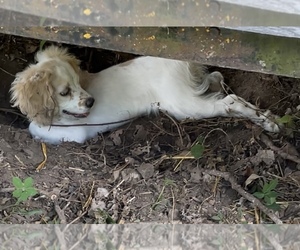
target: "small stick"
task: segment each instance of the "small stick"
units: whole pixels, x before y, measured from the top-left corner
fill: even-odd
[[[57,214],[60,220],[60,224],[66,224],[67,222],[66,218],[64,214],[64,211],[60,208],[58,204],[57,199],[55,199],[54,202],[54,207]]]
[[[273,247],[276,250],[283,250],[283,248],[278,240],[274,237],[273,238],[272,232],[268,231],[268,229],[266,229],[264,225],[257,227],[258,231],[260,231],[260,232],[268,241]]]
[[[281,149],[275,146],[273,143],[266,135],[263,134],[262,133],[260,138],[262,142],[272,150],[274,151],[284,159],[290,160],[296,163],[300,164],[300,158],[295,155],[291,155],[285,152]]]
[[[171,120],[176,127],[178,132],[179,137],[181,142],[181,145],[184,145],[183,139],[182,135],[181,130],[178,124],[173,118],[173,117],[170,116],[166,111],[160,110],[163,114]]]
[[[9,75],[13,77],[14,77],[16,76],[11,73],[0,67],[0,70]]]
[[[257,207],[271,219],[274,223],[278,224],[282,224],[283,222],[275,215],[273,211],[269,209],[265,206],[255,197],[251,194],[247,192],[238,184],[233,176],[231,176],[229,172],[223,172],[215,170],[205,170],[204,173],[207,174],[224,178],[225,180],[230,182],[232,189],[236,190],[240,195],[249,201],[253,203],[253,205]]]
[[[58,241],[60,244],[60,249],[65,250],[67,249],[67,245],[65,240],[65,236],[61,231],[58,225],[54,227],[55,233],[57,237]]]

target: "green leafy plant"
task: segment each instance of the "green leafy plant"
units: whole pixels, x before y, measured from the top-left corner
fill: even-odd
[[[164,183],[161,191],[158,196],[157,200],[155,202],[152,206],[152,209],[154,209],[160,204],[163,199],[163,194],[165,190],[166,187],[171,186],[172,189],[172,186],[176,186],[176,185],[173,180],[169,179],[166,178],[164,181]]]
[[[294,137],[294,130],[296,129],[296,125],[295,121],[296,117],[293,115],[285,115],[277,119],[276,120],[277,123],[285,126],[285,131],[286,135],[293,137]]]
[[[280,208],[279,205],[276,204],[276,198],[278,197],[278,193],[275,191],[274,191],[278,184],[278,180],[276,179],[274,179],[269,182],[264,183],[264,184],[260,191],[255,192],[253,195],[264,202],[267,207],[274,210],[278,210]]]
[[[285,115],[275,120],[277,121],[277,122],[281,124],[285,124],[289,126],[293,126],[294,122],[293,120],[294,120],[292,115]]]
[[[224,238],[220,235],[217,235],[211,242],[211,244],[215,247],[213,248],[219,249],[223,249],[224,245],[225,244],[227,243],[224,242]]]
[[[212,216],[212,219],[219,222],[219,223],[223,223],[221,222],[225,219],[224,218],[223,214],[219,211],[217,215]]]
[[[39,45],[39,49],[40,51],[44,49],[43,48],[46,42],[46,40],[41,40]]]
[[[203,144],[203,139],[200,137],[199,137],[196,142],[191,148],[191,153],[194,158],[197,159],[201,158],[205,149],[204,145]]]
[[[30,197],[35,195],[38,193],[35,187],[33,187],[33,179],[30,177],[26,178],[23,182],[19,177],[13,177],[12,182],[15,188],[15,189],[13,192],[13,197],[17,198],[17,204],[19,204],[21,202],[25,201]]]
[[[98,208],[95,212],[95,216],[98,221],[99,224],[116,224],[116,222],[109,214],[109,213],[103,210],[99,209]]]

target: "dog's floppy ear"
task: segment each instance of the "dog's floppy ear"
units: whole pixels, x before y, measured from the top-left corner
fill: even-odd
[[[56,46],[50,46],[44,50],[37,53],[35,57],[38,62],[48,61],[50,59],[59,59],[66,62],[70,64],[77,74],[80,70],[79,64],[80,66],[80,61],[73,55],[69,54],[67,49],[65,48],[60,48]]]
[[[55,100],[53,97],[54,88],[51,84],[52,77],[50,69],[45,69],[35,66],[33,66],[28,68],[22,72],[17,74],[15,81],[13,82],[10,90],[11,94],[11,101],[13,107],[19,107],[22,113],[26,115],[28,119],[37,123],[41,125],[50,125],[54,114],[56,105]]]

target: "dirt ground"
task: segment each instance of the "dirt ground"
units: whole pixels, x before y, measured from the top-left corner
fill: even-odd
[[[232,91],[263,108],[268,108],[280,116],[287,113],[290,120],[281,134],[272,134],[264,132],[249,121],[238,119],[209,119],[201,121],[178,123],[162,113],[159,117],[141,118],[115,131],[101,135],[83,144],[67,143],[58,146],[46,145],[47,160],[43,169],[37,172],[36,168],[44,159],[41,143],[32,139],[27,129],[28,123],[18,110],[10,108],[8,91],[15,74],[20,71],[33,60],[34,53],[39,47],[39,41],[4,35],[0,35],[0,82],[0,223],[126,223],[149,222],[192,223],[274,223],[272,219],[255,206],[250,198],[242,197],[241,191],[245,190],[250,194],[260,190],[264,183],[277,179],[278,183],[275,188],[278,195],[275,200],[280,209],[272,214],[285,223],[300,223],[300,165],[299,156],[300,134],[298,130],[300,101],[300,80],[275,76],[224,69],[220,69]],[[96,72],[107,67],[130,59],[135,56],[115,52],[70,46],[70,50],[83,61],[82,67],[92,72]],[[13,195],[14,187],[12,181],[13,177],[18,177],[22,180],[31,176],[38,193],[17,205],[17,200]],[[189,151],[198,140],[204,149],[201,159],[194,159]],[[226,174],[231,178],[226,180],[214,172]],[[228,182],[233,179],[239,186]],[[261,200],[264,207],[266,201]]]

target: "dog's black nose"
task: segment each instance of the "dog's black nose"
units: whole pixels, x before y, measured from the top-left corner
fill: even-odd
[[[86,107],[91,108],[93,106],[95,99],[93,97],[89,97],[86,101],[85,103]]]

